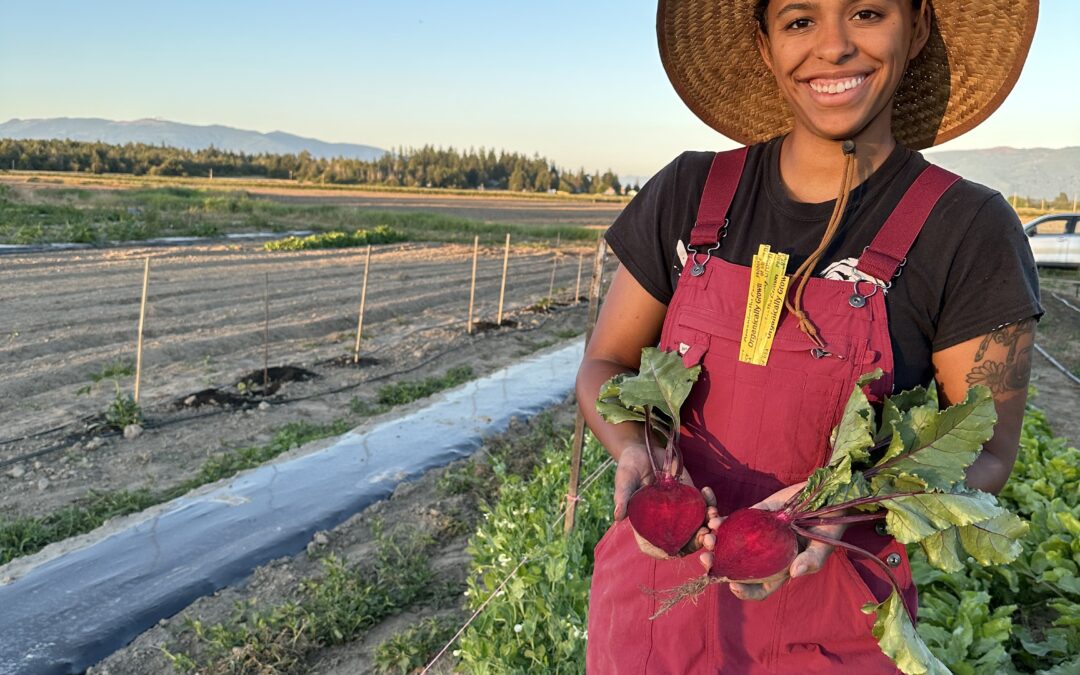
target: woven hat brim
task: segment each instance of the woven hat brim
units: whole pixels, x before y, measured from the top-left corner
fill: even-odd
[[[916,150],[939,144],[967,132],[989,117],[1003,102],[1019,78],[1035,32],[1038,14],[1038,0],[940,0],[932,3],[934,15],[932,31],[926,47],[909,65],[894,97],[893,130],[898,142]],[[662,62],[677,93],[697,116],[720,133],[744,145],[762,142],[791,130],[794,121],[772,74],[763,63],[756,46],[757,24],[753,15],[753,0],[659,0],[656,29]]]

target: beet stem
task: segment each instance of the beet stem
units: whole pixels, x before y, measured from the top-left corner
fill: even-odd
[[[879,558],[868,551],[852,544],[807,530],[797,525],[792,525],[793,531],[807,539],[811,539],[856,553],[866,557],[875,562],[887,575],[895,591],[900,594],[900,586],[889,566]],[[915,618],[906,602],[902,603],[913,625],[915,624]]]
[[[654,476],[659,474],[659,470],[656,464],[653,454],[652,442],[651,438],[652,432],[651,407],[647,405],[644,406],[645,428],[645,443],[650,463],[654,472]]]
[[[846,516],[814,517],[796,517],[793,522],[798,525],[804,527],[835,524],[856,523],[883,519],[885,514],[879,513],[870,513],[866,514],[855,514]]]
[[[862,505],[878,503],[887,500],[909,496],[914,496],[928,494],[926,490],[921,491],[901,492],[860,498],[825,507],[812,511],[804,513],[803,517],[809,518],[846,510],[850,508]]]

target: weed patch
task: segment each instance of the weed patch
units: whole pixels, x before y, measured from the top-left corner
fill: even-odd
[[[408,236],[385,225],[379,225],[370,230],[359,229],[351,234],[337,231],[315,234],[303,237],[290,236],[282,239],[265,243],[264,250],[271,251],[287,251],[357,247],[400,242],[408,240]]]
[[[142,410],[131,394],[122,393],[117,383],[114,399],[104,413],[105,423],[110,427],[119,431],[123,431],[125,427],[135,424],[142,424],[143,420]]]
[[[410,627],[392,636],[378,645],[375,651],[375,665],[380,675],[397,674],[406,675],[424,667],[454,634],[457,628],[456,622],[447,617],[429,617]]]
[[[429,597],[436,586],[434,573],[427,562],[434,540],[418,532],[400,528],[390,533],[375,531],[376,556],[372,563],[349,567],[339,558],[331,556],[322,560],[323,576],[303,583],[300,601],[258,611],[242,605],[234,622],[205,626],[196,620],[189,623],[197,642],[192,654],[167,653],[171,661],[190,670],[213,675],[239,673],[302,673],[306,655],[315,649],[355,640],[380,621],[415,602]]]
[[[98,383],[106,379],[116,379],[122,377],[134,375],[134,362],[124,359],[117,359],[105,365],[98,371],[89,376],[94,383]]]
[[[379,388],[376,399],[378,403],[385,406],[390,406],[408,403],[457,386],[473,379],[474,375],[471,366],[459,366],[448,370],[444,375],[425,378],[421,380],[389,384]]]

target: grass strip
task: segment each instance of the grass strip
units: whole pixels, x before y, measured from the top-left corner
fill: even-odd
[[[16,558],[35,553],[51,543],[92,531],[112,518],[131,514],[173,499],[201,486],[230,477],[242,471],[256,467],[292,449],[313,441],[343,434],[351,428],[355,420],[341,418],[327,424],[315,424],[303,421],[289,423],[276,430],[269,444],[252,446],[214,455],[205,462],[193,477],[175,486],[159,491],[148,490],[92,491],[75,503],[51,514],[36,517],[18,518],[0,517],[0,566]],[[395,405],[410,402],[473,379],[473,370],[467,366],[451,369],[442,376],[431,377],[415,382],[404,382],[386,385],[378,391],[379,408],[369,407],[354,399],[351,411],[360,416],[384,412]]]
[[[459,366],[449,369],[443,376],[434,376],[415,381],[407,381],[385,385],[378,390],[376,399],[379,404],[385,406],[391,406],[409,403],[441,391],[455,387],[473,379],[475,374],[470,366]]]
[[[498,243],[508,232],[517,239],[549,241],[558,235],[564,240],[593,241],[597,233],[582,226],[566,226],[493,223],[427,212],[372,211],[343,205],[286,203],[252,196],[243,191],[201,190],[175,186],[123,191],[39,190],[27,198],[10,189],[0,189],[0,243],[10,244],[81,243],[97,245],[120,241],[136,241],[165,236],[188,236],[211,237],[240,232],[280,232],[299,229],[329,234],[320,247],[336,241],[344,242],[350,231],[384,228],[408,239],[447,242],[467,242],[479,234],[488,243]],[[366,240],[359,245],[378,242]]]

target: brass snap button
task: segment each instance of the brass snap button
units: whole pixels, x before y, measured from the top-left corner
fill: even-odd
[[[894,568],[899,566],[901,563],[901,556],[895,552],[888,555],[886,559],[886,562],[889,566]]]
[[[878,535],[883,536],[887,536],[888,534],[886,523],[883,519],[875,524],[875,530]]]

